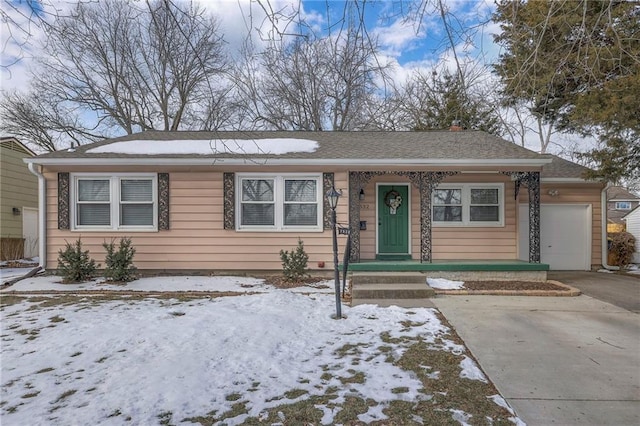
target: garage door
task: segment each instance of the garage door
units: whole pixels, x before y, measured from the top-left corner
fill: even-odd
[[[591,247],[590,224],[591,209],[590,205],[559,205],[541,204],[541,262],[550,265],[550,269],[557,270],[590,270]],[[528,228],[529,219],[528,212],[528,204],[521,204],[519,214],[519,251],[521,260],[528,260],[529,247]]]

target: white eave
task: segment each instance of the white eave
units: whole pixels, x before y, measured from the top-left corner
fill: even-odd
[[[111,165],[118,166],[129,166],[156,165],[163,166],[180,165],[185,166],[204,165],[245,166],[249,165],[316,166],[406,166],[432,166],[436,167],[447,166],[490,166],[511,167],[524,166],[537,167],[551,163],[552,159],[417,159],[319,159],[265,158],[169,158],[165,157],[157,158],[151,157],[133,158],[41,158],[24,158],[25,163],[34,163],[39,165],[74,166],[107,166]]]

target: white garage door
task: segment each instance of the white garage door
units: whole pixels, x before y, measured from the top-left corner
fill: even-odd
[[[590,224],[591,209],[590,205],[559,205],[541,204],[541,233],[540,237],[541,249],[541,262],[548,264],[552,270],[590,270],[591,245]],[[519,247],[520,259],[528,260],[529,249],[528,226],[529,221],[528,212],[528,204],[521,204],[519,212]]]

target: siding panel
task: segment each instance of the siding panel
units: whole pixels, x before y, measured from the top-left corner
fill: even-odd
[[[280,249],[291,250],[297,246],[298,238],[302,239],[309,257],[309,268],[318,269],[317,263],[321,261],[328,265],[333,261],[331,231],[314,232],[239,232],[223,229],[223,203],[222,172],[173,172],[169,170],[170,176],[170,217],[171,229],[159,232],[120,232],[71,231],[57,230],[57,185],[55,173],[47,173],[47,208],[48,247],[47,268],[55,268],[57,264],[57,252],[67,241],[71,242],[81,237],[84,245],[98,263],[104,264],[103,242],[124,236],[131,237],[137,251],[134,260],[138,269],[151,269],[170,270],[189,269],[242,271],[253,270],[281,270]],[[338,207],[338,221],[346,223],[348,219],[348,209],[346,201],[348,194],[346,189]],[[336,188],[348,188],[346,173],[335,173]],[[344,247],[345,238],[341,236],[339,244],[341,259]]]

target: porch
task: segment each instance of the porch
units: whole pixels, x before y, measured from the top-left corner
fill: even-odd
[[[519,260],[440,260],[427,263],[416,260],[386,261],[374,260],[362,260],[358,263],[347,263],[348,273],[399,273],[419,273],[425,277],[442,278],[457,280],[507,280],[530,281],[546,281],[549,265],[541,263],[531,263]]]

